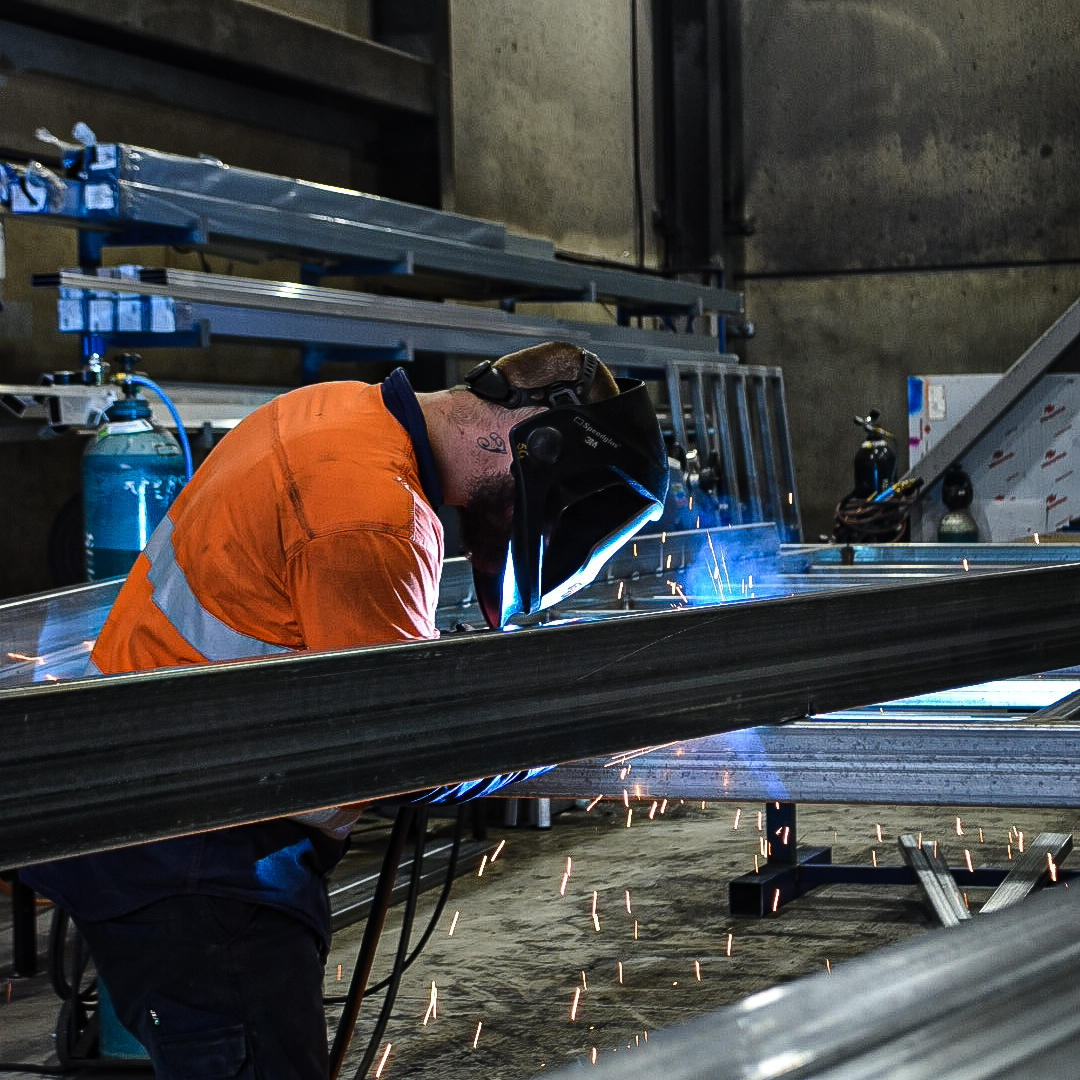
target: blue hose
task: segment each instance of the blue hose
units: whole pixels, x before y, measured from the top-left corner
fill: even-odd
[[[126,380],[154,391],[161,399],[169,411],[176,425],[178,437],[184,455],[186,474],[186,479],[190,480],[193,474],[193,464],[189,441],[183,424],[175,406],[159,385],[144,376],[132,373],[128,373],[125,377]]]

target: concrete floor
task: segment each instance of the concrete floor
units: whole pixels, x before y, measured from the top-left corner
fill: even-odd
[[[676,803],[649,817],[650,804],[634,805],[631,822],[621,801],[558,813],[550,829],[489,827],[491,850],[505,840],[496,858],[456,882],[430,942],[404,977],[393,1014],[375,1057],[384,1078],[529,1078],[572,1060],[642,1048],[650,1032],[684,1021],[763,989],[923,933],[933,925],[914,887],[830,885],[762,919],[732,919],[727,908],[728,881],[752,868],[761,843],[757,805]],[[799,842],[832,847],[834,863],[898,864],[897,834],[910,831],[941,842],[952,865],[993,865],[1005,865],[1017,849],[1017,832],[1076,832],[1080,813],[1060,811],[995,811],[973,808],[799,806]],[[55,1065],[54,1032],[58,1005],[46,975],[13,979],[7,904],[0,918],[0,1061]],[[344,994],[363,930],[357,924],[338,933],[327,970],[327,995]],[[390,822],[368,814],[357,829],[354,857],[360,863],[379,860]],[[353,1076],[380,1001],[366,1002],[341,1076]],[[372,979],[384,976],[393,957],[401,909],[390,913]],[[417,939],[434,907],[435,892],[422,896],[413,935]],[[989,893],[980,889],[967,895],[974,911]],[[48,912],[40,914],[42,969]],[[430,832],[448,832],[447,820],[432,820]],[[332,1027],[338,1010],[328,1009]]]

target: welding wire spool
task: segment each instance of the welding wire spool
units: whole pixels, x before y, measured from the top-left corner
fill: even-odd
[[[842,499],[836,508],[833,536],[837,541],[847,543],[892,543],[902,540],[907,528],[909,515],[915,500],[913,495],[892,495],[887,498],[860,498],[851,494]]]

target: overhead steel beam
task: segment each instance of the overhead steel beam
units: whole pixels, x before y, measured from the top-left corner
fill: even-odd
[[[0,692],[0,867],[369,798],[376,798],[558,760],[567,761],[847,707],[999,677],[1047,671],[1080,661],[1080,621],[1075,616],[1080,567],[1074,564],[951,578],[927,583],[696,608],[493,634],[462,634],[430,642],[136,673]],[[868,612],[877,628],[887,612],[889,634],[866,633]]]

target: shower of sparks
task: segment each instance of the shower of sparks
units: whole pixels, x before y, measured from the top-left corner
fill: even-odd
[[[460,910],[455,910],[449,930],[448,936],[452,937],[460,916]]]
[[[491,862],[494,862],[503,849],[506,843],[505,839],[499,841],[499,843],[497,847],[491,856]]]
[[[965,848],[964,852],[966,865],[969,873],[973,873],[973,867],[971,855],[969,849]]]
[[[482,859],[478,872],[478,877],[482,877],[486,866],[488,861],[488,856],[485,854]]]
[[[741,807],[736,810],[733,826],[733,830],[738,830],[741,816]]]
[[[479,1038],[482,1027],[482,1021],[478,1021],[476,1030],[472,1044],[472,1048],[475,1049],[477,1048]]]
[[[580,999],[581,989],[579,988],[575,988],[574,996],[570,1012],[570,1018],[572,1022],[576,1020],[577,1012]]]
[[[598,795],[589,803],[586,809],[586,812],[590,812],[602,799],[603,797],[602,795]]]
[[[733,935],[730,931],[727,937],[726,950],[726,955],[730,957],[732,953]]]
[[[625,902],[626,910],[628,914],[632,915],[630,895],[629,890],[625,890]]]
[[[695,972],[696,980],[700,982],[701,980],[701,976],[700,961],[696,959],[694,963],[695,965]]]
[[[375,1072],[375,1077],[379,1078],[385,1065],[391,1049],[392,1044],[388,1042]]]
[[[955,820],[955,826],[956,834],[959,836],[965,835],[964,834],[961,822],[961,819],[958,815]]]

